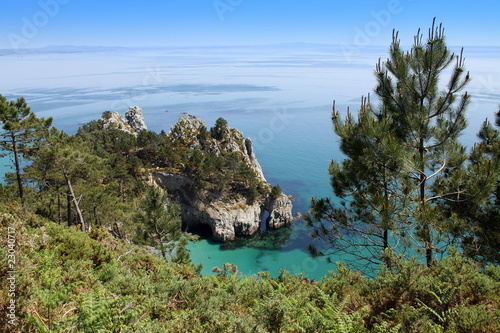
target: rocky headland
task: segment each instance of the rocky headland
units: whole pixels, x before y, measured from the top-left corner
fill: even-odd
[[[251,139],[245,138],[241,132],[236,129],[228,127],[226,123],[218,124],[205,133],[207,127],[202,120],[187,115],[180,118],[178,122],[173,126],[168,134],[173,140],[179,142],[191,150],[200,150],[209,155],[231,158],[235,156],[252,170],[258,181],[259,193],[252,199],[248,193],[248,185],[243,181],[232,180],[227,188],[207,189],[196,186],[197,180],[191,176],[165,171],[154,171],[150,176],[151,181],[176,197],[180,204],[184,230],[194,231],[202,225],[209,225],[214,239],[220,241],[232,240],[236,237],[253,235],[260,229],[261,221],[267,212],[266,228],[279,228],[293,221],[291,198],[283,193],[271,198],[272,187],[266,180],[261,167],[254,153]]]
[[[289,224],[293,221],[291,197],[281,192],[279,186],[273,186],[266,181],[261,167],[255,155],[251,138],[245,138],[239,130],[229,127],[224,119],[219,118],[214,126],[208,130],[204,122],[193,116],[186,115],[179,118],[178,122],[172,126],[167,135],[172,148],[171,158],[161,166],[149,171],[145,178],[148,182],[165,190],[180,204],[183,230],[195,233],[202,229],[210,228],[214,241],[230,241],[239,236],[251,236],[260,230],[264,218],[267,229],[276,229]],[[99,121],[103,128],[118,128],[134,135],[146,128],[140,107],[133,107],[123,117],[116,112],[104,114]]]

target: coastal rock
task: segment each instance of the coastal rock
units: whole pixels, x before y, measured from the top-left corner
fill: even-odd
[[[199,179],[195,179],[196,174],[183,174],[174,168],[169,171],[163,170],[157,170],[150,173],[149,180],[152,184],[160,187],[176,198],[180,205],[183,231],[195,232],[209,226],[214,240],[221,241],[227,241],[232,240],[239,236],[250,236],[259,231],[262,218],[268,212],[266,227],[272,229],[279,228],[293,221],[291,198],[281,192],[271,198],[272,186],[266,181],[261,167],[255,155],[251,138],[245,138],[241,132],[228,126],[226,121],[220,118],[209,132],[203,121],[193,116],[185,115],[172,127],[167,135],[177,144],[188,149],[201,150],[206,153],[224,157],[228,155],[236,156],[254,171],[259,185],[258,193],[249,196],[249,185],[243,180],[233,182],[224,190],[208,186],[200,186]]]
[[[293,220],[292,209],[292,205],[291,198],[285,194],[281,193],[280,195],[275,198],[270,198],[270,197],[266,199],[266,209],[269,213],[266,223],[267,228],[274,229],[280,228],[288,224]]]
[[[127,122],[133,130],[137,133],[141,131],[142,130],[147,130],[147,128],[143,115],[142,108],[139,106],[132,106],[134,107],[129,107],[129,110],[125,113],[125,117],[127,121]]]
[[[245,155],[249,164],[250,164],[256,173],[259,179],[265,182],[266,182],[262,168],[255,155],[253,149],[253,142],[250,138],[246,138],[245,141],[245,150],[246,148]]]
[[[150,181],[176,197],[181,207],[181,215],[183,223],[183,230],[191,231],[196,229],[201,225],[206,225],[210,226],[214,240],[221,241],[233,240],[236,236],[248,236],[252,235],[259,230],[262,211],[262,202],[256,201],[250,206],[243,197],[230,200],[219,200],[208,193],[194,189],[194,180],[187,176],[169,173],[164,171],[155,171],[150,176]]]
[[[186,115],[179,118],[178,122],[172,126],[168,134],[171,137],[179,142],[183,145],[189,148],[201,148],[200,138],[199,136],[202,131],[207,129],[203,121],[193,116]]]
[[[105,130],[112,129],[118,129],[130,132],[129,126],[124,116],[119,114],[118,112],[111,112],[107,111],[105,112],[104,112],[102,117],[98,120],[100,125],[101,129]]]
[[[102,117],[98,121],[101,128],[105,130],[110,129],[118,129],[124,131],[133,135],[137,136],[140,131],[147,128],[144,119],[141,107],[136,106],[128,108],[130,109],[125,114],[125,116],[120,114],[117,112],[112,112],[108,111],[104,112]]]
[[[237,236],[248,236],[252,235],[259,230],[260,224],[260,216],[261,210],[259,204],[248,205],[243,201],[239,200],[237,201],[225,202],[217,201],[212,203],[205,209],[206,217],[207,219],[203,223],[210,225],[214,239],[220,241],[225,241],[234,239]]]

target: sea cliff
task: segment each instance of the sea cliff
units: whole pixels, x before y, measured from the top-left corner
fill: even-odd
[[[155,171],[149,175],[149,180],[156,185],[164,189],[176,197],[181,206],[181,214],[183,222],[183,229],[187,231],[196,231],[202,225],[210,226],[214,240],[227,241],[239,236],[250,236],[257,232],[260,228],[262,218],[267,214],[266,223],[266,228],[275,229],[287,225],[293,221],[291,198],[282,193],[276,198],[272,198],[267,194],[262,195],[250,202],[245,195],[237,195],[230,197],[215,195],[209,191],[196,189],[194,180],[188,176],[161,171]]]

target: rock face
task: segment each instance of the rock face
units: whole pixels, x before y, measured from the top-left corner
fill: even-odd
[[[258,176],[262,181],[266,182],[266,180],[264,176],[263,171],[254,153],[253,148],[253,142],[250,138],[246,138],[245,141],[245,152],[244,150],[245,156],[249,157],[248,158],[248,161],[250,165],[256,172]]]
[[[223,195],[212,190],[202,190],[196,186],[196,180],[186,175],[164,171],[154,171],[149,176],[149,181],[173,194],[180,204],[183,224],[183,230],[192,232],[205,225],[210,226],[213,238],[219,241],[233,240],[236,236],[247,236],[252,235],[260,229],[261,221],[265,214],[269,213],[266,222],[267,228],[279,228],[293,221],[291,198],[282,193],[274,198],[270,197],[271,185],[266,181],[261,167],[253,151],[252,140],[245,138],[241,132],[225,125],[220,128],[211,128],[211,135],[202,135],[207,132],[205,124],[194,116],[183,116],[171,129],[168,135],[186,147],[193,150],[202,149],[208,153],[223,157],[225,152],[233,153],[239,156],[255,173],[258,180],[262,186],[263,192],[251,201],[243,194],[238,193],[229,195]]]
[[[112,112],[106,111],[103,115],[99,120],[99,123],[102,129],[108,129],[113,128],[118,129],[137,136],[140,131],[147,128],[143,117],[142,108],[138,106],[134,106],[129,108],[129,110],[125,114],[125,116],[120,114],[117,112]]]
[[[147,130],[147,128],[143,115],[142,108],[138,106],[133,106],[135,107],[129,107],[129,110],[125,113],[125,117],[127,121],[127,122],[134,131],[134,132],[138,133],[142,130]]]
[[[265,207],[269,214],[266,223],[267,228],[276,229],[288,224],[293,220],[292,209],[292,205],[290,197],[282,193],[275,198],[268,197],[266,200]]]
[[[221,200],[211,197],[210,193],[201,192],[193,189],[194,180],[187,176],[160,171],[154,171],[150,176],[150,181],[175,196],[180,203],[183,226],[183,230],[192,231],[203,225],[210,226],[214,240],[221,241],[229,241],[238,236],[251,236],[260,229],[260,222],[265,213],[269,211],[269,216],[266,221],[267,228],[276,229],[293,222],[291,198],[284,194],[274,199],[266,198],[260,198],[249,205],[245,198],[241,197],[228,200]]]

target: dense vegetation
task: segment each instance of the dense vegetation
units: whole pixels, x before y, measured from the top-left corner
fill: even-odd
[[[227,121],[222,118],[218,118],[214,126],[208,131],[202,121],[191,116],[180,117],[178,122],[171,128],[170,135],[174,153],[180,156],[184,156],[184,160],[172,162],[167,159],[164,166],[191,176],[196,182],[198,189],[210,191],[216,195],[229,196],[239,193],[245,196],[251,201],[255,199],[260,195],[269,192],[245,159],[243,153],[246,149],[242,133],[235,129],[229,127]]]
[[[337,273],[332,272],[320,281],[312,281],[300,275],[291,275],[284,270],[278,278],[271,278],[264,272],[254,276],[242,276],[232,264],[214,270],[215,275],[202,277],[190,263],[170,263],[158,257],[147,253],[145,249],[114,238],[104,228],[97,228],[88,233],[48,221],[36,215],[24,213],[16,203],[1,203],[0,224],[2,234],[6,235],[8,227],[16,231],[16,286],[15,290],[17,331],[26,332],[298,332],[499,332],[500,269],[494,265],[482,270],[475,262],[452,251],[449,257],[429,268],[415,261],[397,261],[392,269],[383,269],[378,276],[370,280],[338,263]],[[1,331],[12,331],[4,314],[9,301],[8,290],[7,240],[2,237],[0,248],[1,253],[0,326]]]

